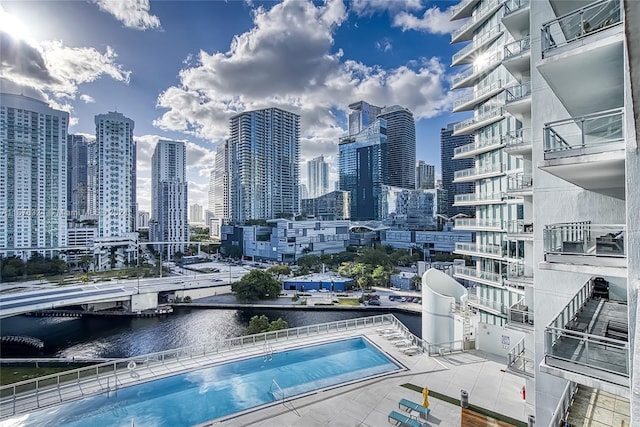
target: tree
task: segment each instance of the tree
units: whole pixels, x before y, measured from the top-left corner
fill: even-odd
[[[277,320],[271,322],[269,326],[269,331],[274,331],[278,330],[287,329],[288,327],[288,323],[284,320],[282,318],[278,318]]]
[[[296,263],[302,268],[306,267],[309,270],[314,270],[312,271],[318,270],[321,265],[320,257],[316,255],[306,255],[299,258]]]
[[[179,265],[181,262],[184,255],[181,251],[176,251],[173,256],[173,261],[177,264]]]
[[[377,266],[373,271],[371,275],[373,282],[376,286],[388,286],[389,280],[389,272],[382,267],[383,266]]]
[[[279,296],[282,286],[280,282],[274,278],[272,274],[268,272],[260,270],[253,270],[237,282],[232,285],[231,290],[239,301],[253,301],[265,299],[275,299]]]
[[[259,316],[256,315],[251,317],[246,333],[248,335],[257,334],[269,331],[274,331],[288,328],[288,323],[281,318],[278,318],[277,320],[270,322],[267,316],[263,315]]]
[[[277,279],[281,281],[283,276],[288,276],[291,274],[291,270],[290,266],[286,265],[275,265],[266,270],[270,273],[274,275]]]
[[[361,254],[357,260],[360,263],[367,264],[373,267],[376,266],[382,266],[387,269],[389,269],[393,266],[392,257],[385,252],[384,248],[378,247],[373,249],[371,248],[367,248],[363,249]]]
[[[80,258],[80,265],[83,271],[83,272],[87,273],[90,265],[93,260],[93,256],[88,254],[83,254]]]

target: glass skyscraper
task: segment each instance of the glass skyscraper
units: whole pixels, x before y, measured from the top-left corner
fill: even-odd
[[[475,206],[454,206],[455,196],[463,194],[473,193],[475,189],[474,181],[460,182],[454,182],[454,175],[458,171],[475,167],[473,158],[454,159],[454,153],[456,148],[467,145],[474,142],[474,135],[453,135],[454,124],[450,124],[445,128],[441,129],[441,156],[442,178],[442,186],[446,193],[446,204],[441,207],[440,211],[443,215],[451,217],[457,214],[465,214],[472,217],[475,212]]]

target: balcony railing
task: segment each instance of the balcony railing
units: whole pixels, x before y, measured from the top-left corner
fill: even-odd
[[[462,0],[461,2],[456,5],[451,7],[451,16],[454,17],[462,10],[468,7],[472,7],[470,3],[476,3],[480,0]]]
[[[458,38],[462,34],[468,31],[480,23],[489,16],[489,13],[497,9],[501,4],[503,0],[490,0],[476,10],[474,15],[460,28],[452,32],[451,37],[451,42],[454,43]]]
[[[478,90],[466,97],[458,100],[454,102],[453,109],[455,110],[461,106],[470,103],[474,100],[479,99],[501,88],[502,86],[502,80],[497,80],[491,84],[484,87]]]
[[[477,49],[478,49],[485,45],[491,39],[498,36],[503,30],[502,25],[498,24],[493,27],[487,31],[481,34],[476,35],[475,40],[457,52],[452,56],[452,64],[454,64],[461,59],[465,57]]]
[[[519,302],[509,307],[508,316],[508,322],[524,326],[534,326],[534,315],[533,311],[530,311],[528,306],[524,304],[524,299],[521,299]]]
[[[624,238],[626,230],[626,225],[622,224],[618,225],[596,225],[589,222],[578,222],[574,223],[554,224],[545,226],[543,237],[544,246],[546,254],[563,255],[569,255],[617,257],[623,258],[626,257]]]
[[[497,163],[493,164],[489,164],[467,169],[459,170],[454,173],[454,181],[466,178],[470,178],[484,175],[493,174],[498,174],[503,172],[502,167],[502,163]]]
[[[622,20],[621,6],[622,2],[619,0],[603,0],[569,13],[542,25],[542,50],[543,58],[547,52],[608,28],[621,24]]]
[[[529,51],[531,47],[530,42],[530,38],[531,37],[527,36],[523,38],[505,45],[504,48],[504,54],[503,59],[505,61],[522,53]]]
[[[505,92],[506,96],[506,103],[514,102],[525,98],[531,95],[531,81],[525,83],[507,88]]]
[[[460,73],[453,76],[452,79],[452,87],[456,88],[457,85],[475,75],[480,76],[484,74],[488,70],[497,65],[502,61],[503,53],[502,51],[497,51],[492,53],[490,52],[482,55],[488,55],[485,57],[481,56],[480,59],[476,60],[473,65]]]
[[[508,132],[505,136],[505,144],[507,149],[512,148],[529,145],[531,144],[530,135],[530,129],[519,129],[512,131]]]
[[[512,175],[507,176],[507,191],[525,191],[533,189],[533,178],[531,174],[519,173],[518,174]]]
[[[469,294],[467,300],[468,304],[481,308],[484,308],[489,310],[506,316],[508,311],[508,307],[501,303],[496,301],[491,300],[486,298],[480,297],[475,294]]]
[[[526,222],[522,219],[515,220],[505,221],[505,227],[508,234],[533,234],[533,224],[529,221]]]
[[[545,329],[545,363],[549,366],[553,366],[561,369],[579,372],[585,375],[609,380],[628,387],[629,369],[629,346],[628,341],[616,339],[590,333],[592,328],[589,323],[593,323],[593,319],[586,319],[582,317],[584,308],[592,297],[595,285],[593,280],[589,280],[576,294]]]
[[[487,272],[482,270],[478,270],[475,268],[463,266],[454,266],[454,275],[466,276],[470,278],[470,280],[475,280],[477,279],[486,281],[496,285],[501,286],[503,281],[501,275],[497,273]],[[506,314],[506,306],[501,307],[505,307],[503,313]]]
[[[505,9],[503,17],[529,6],[530,2],[530,0],[507,0],[504,4]]]
[[[498,230],[502,230],[502,222],[501,220],[482,218],[456,218],[454,228],[479,228],[477,229],[486,228],[490,228]]]
[[[545,154],[559,151],[581,149],[596,147],[602,147],[606,150],[606,144],[618,143],[624,141],[624,113],[622,109],[616,109],[603,112],[547,123],[544,128],[544,148]]]
[[[502,193],[481,193],[479,194],[473,193],[466,194],[456,195],[455,194],[454,203],[470,203],[477,202],[498,201],[502,201],[504,194]]]
[[[503,252],[502,248],[498,245],[480,245],[473,243],[459,242],[455,242],[455,251],[460,252],[466,252],[484,254],[488,255],[501,257],[503,256]]]
[[[491,147],[499,148],[503,143],[503,136],[499,135],[489,139],[484,139],[482,138],[473,142],[473,143],[463,145],[454,149],[454,157],[460,156],[473,151],[480,150],[484,148]]]
[[[480,124],[484,122],[503,115],[504,113],[502,107],[497,107],[490,110],[480,114],[476,117],[454,124],[454,133],[459,132],[463,130]]]
[[[525,338],[523,337],[514,347],[509,350],[508,355],[508,369],[521,373],[530,377],[534,377],[535,371],[534,364],[534,360],[525,356]],[[512,319],[510,315],[508,319]]]
[[[533,280],[533,269],[525,264],[522,260],[517,262],[509,263],[507,269],[507,279],[515,281],[523,280],[528,282]]]

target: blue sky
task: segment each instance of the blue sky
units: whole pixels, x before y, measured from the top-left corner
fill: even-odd
[[[134,135],[138,145],[138,198],[141,210],[150,208],[150,158],[158,138],[187,141],[189,201],[206,206],[209,175],[217,143],[226,136],[229,116],[240,111],[276,106],[301,114],[302,137],[301,144],[302,183],[306,182],[306,161],[322,153],[331,163],[332,179],[336,179],[337,140],[345,133],[347,104],[361,99],[379,106],[399,104],[412,110],[417,120],[417,158],[436,165],[437,174],[440,170],[439,129],[466,116],[451,113],[451,104],[461,93],[449,93],[450,79],[458,70],[449,66],[452,54],[462,47],[449,45],[451,31],[461,24],[448,22],[449,8],[456,3],[421,0],[370,0],[313,2],[301,0],[269,1],[162,1],[130,0],[52,1],[3,1],[0,10],[0,26],[3,50],[0,79],[3,90],[18,91],[42,98],[55,107],[70,111],[70,133],[94,134],[94,115],[116,110],[135,121]]]

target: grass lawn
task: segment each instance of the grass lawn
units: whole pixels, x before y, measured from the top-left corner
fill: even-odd
[[[338,298],[339,302],[339,305],[344,306],[360,306],[360,304],[358,300],[358,298]]]
[[[17,382],[29,380],[38,377],[44,376],[74,369],[77,367],[66,366],[54,367],[43,367],[37,368],[33,366],[25,367],[27,366],[0,366],[0,385],[5,385]]]

